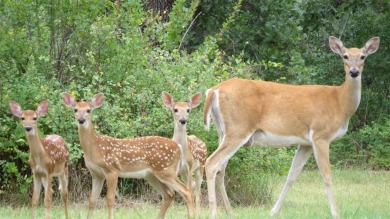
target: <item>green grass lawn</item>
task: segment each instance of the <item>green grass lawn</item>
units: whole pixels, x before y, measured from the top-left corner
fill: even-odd
[[[333,183],[341,218],[366,218],[371,219],[390,218],[390,172],[380,171],[376,172],[370,171],[344,170],[340,171],[336,170],[333,173]],[[318,171],[307,171],[300,175],[300,176],[288,194],[280,213],[276,218],[331,218],[328,204],[324,190],[323,183]],[[124,207],[116,208],[114,212],[115,218],[135,218],[143,219],[156,218],[160,206],[151,204],[139,203],[134,202],[133,207]],[[234,218],[270,218],[269,215],[272,205],[267,205],[263,206],[234,207]],[[14,208],[6,206],[0,206],[0,218],[8,219],[31,218],[30,207]],[[87,212],[87,203],[78,204],[74,203],[70,207],[70,218],[75,219],[82,218],[86,218]],[[176,203],[168,209],[167,218],[186,218],[187,214],[186,207]],[[62,207],[57,203],[52,210],[52,218],[64,218]],[[107,212],[103,205],[97,209],[94,215],[96,219],[103,218],[107,218]],[[286,175],[284,175],[276,187],[274,195],[273,203],[277,198],[282,189]],[[204,203],[201,213],[201,218],[208,218],[208,212],[207,203]],[[38,210],[38,218],[44,218],[44,209],[42,204]],[[219,210],[219,218],[227,218],[222,206]]]

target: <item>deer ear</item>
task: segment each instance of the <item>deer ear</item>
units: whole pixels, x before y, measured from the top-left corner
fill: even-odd
[[[164,91],[162,93],[162,99],[165,106],[169,108],[173,108],[174,104],[175,104],[174,99],[171,94],[168,93]]]
[[[18,103],[14,101],[10,101],[9,104],[12,114],[19,118],[22,117],[22,109]]]
[[[98,93],[100,94],[97,94],[92,98],[91,103],[92,109],[95,109],[101,106],[104,98],[104,95],[102,93]]]
[[[333,36],[330,36],[329,39],[329,45],[332,51],[340,55],[344,55],[345,51],[345,48],[342,42],[342,41],[337,38]]]
[[[46,114],[48,110],[49,103],[47,100],[42,102],[38,105],[36,112],[38,117],[40,117]]]
[[[74,98],[71,94],[67,93],[63,93],[62,95],[63,99],[64,102],[67,107],[74,107],[75,103],[75,99]]]
[[[371,54],[376,52],[379,47],[380,42],[380,38],[378,37],[374,37],[368,41],[363,48],[363,53],[367,55]]]
[[[190,98],[190,100],[189,104],[191,108],[195,108],[196,107],[200,104],[202,96],[200,92],[197,93]]]

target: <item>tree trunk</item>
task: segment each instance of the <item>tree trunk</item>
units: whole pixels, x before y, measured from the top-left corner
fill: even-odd
[[[143,0],[143,6],[145,11],[151,11],[155,17],[157,15],[161,16],[161,21],[166,22],[170,21],[169,20],[169,13],[171,12],[174,1],[175,0]]]

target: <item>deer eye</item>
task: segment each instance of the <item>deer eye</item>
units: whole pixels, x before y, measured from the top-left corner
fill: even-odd
[[[362,54],[361,59],[364,60],[365,58],[364,54],[363,56]]]
[[[36,121],[37,119],[37,117],[34,117],[33,120]]]
[[[85,112],[90,113],[92,111],[89,109]]]
[[[191,112],[190,111],[190,109],[187,109],[187,113]]]
[[[77,113],[79,111],[76,109],[74,109],[74,112]]]
[[[179,110],[175,108],[174,111],[175,112],[177,113],[178,111]]]
[[[344,59],[348,59],[348,56],[346,55],[343,56]]]
[[[21,120],[25,120],[25,118],[23,117],[21,117]]]

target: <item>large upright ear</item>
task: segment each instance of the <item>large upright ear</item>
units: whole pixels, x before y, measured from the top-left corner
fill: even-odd
[[[16,102],[11,100],[9,103],[9,104],[12,114],[19,118],[22,117],[22,109],[18,103]]]
[[[71,94],[67,93],[63,93],[62,95],[63,99],[64,102],[67,107],[71,107],[73,108],[76,103],[74,98]]]
[[[168,93],[164,91],[162,93],[162,99],[165,106],[169,108],[173,108],[175,103],[174,100],[174,99],[171,94]]]
[[[200,104],[201,100],[202,97],[200,92],[197,93],[190,98],[189,105],[191,108],[195,108],[196,107]]]
[[[345,51],[345,48],[342,42],[342,41],[337,38],[333,36],[330,36],[329,39],[329,45],[332,51],[340,55],[344,55]]]
[[[374,37],[370,39],[365,45],[362,49],[364,54],[368,55],[376,52],[379,47],[380,42],[380,38],[378,37]]]
[[[91,105],[92,109],[95,109],[101,106],[102,102],[103,102],[104,96],[102,93],[99,93],[94,96],[93,97],[91,101]]]
[[[38,117],[40,117],[46,114],[48,110],[49,103],[47,100],[42,102],[38,105],[36,112]]]

